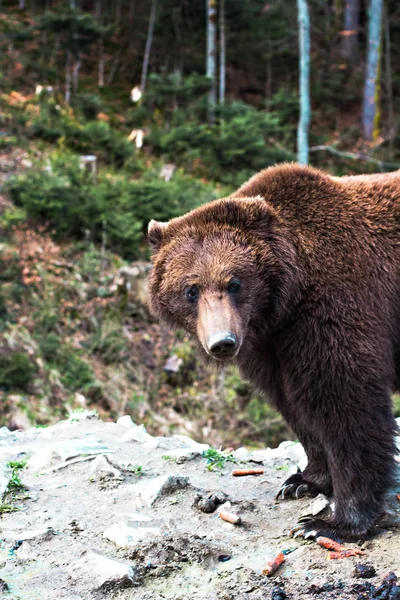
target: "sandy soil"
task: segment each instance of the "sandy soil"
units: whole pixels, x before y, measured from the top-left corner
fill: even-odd
[[[9,476],[8,461],[30,459],[19,475],[27,491],[18,491],[13,499],[6,495],[4,499],[21,510],[2,515],[0,526],[0,589],[8,600],[89,600],[101,598],[147,600],[214,600],[332,598],[400,598],[393,583],[390,595],[373,596],[373,586],[378,587],[389,570],[400,574],[400,530],[395,526],[400,520],[400,501],[396,498],[400,485],[389,494],[390,528],[380,529],[375,537],[364,544],[365,556],[327,561],[327,551],[313,542],[290,538],[289,533],[300,514],[310,512],[311,498],[277,503],[274,496],[282,482],[303,458],[300,444],[286,443],[276,450],[249,454],[241,450],[237,455],[247,464],[227,462],[212,471],[207,468],[207,461],[199,452],[202,448],[183,438],[152,438],[139,428],[87,418],[76,422],[62,422],[52,427],[21,432],[2,432],[0,451],[3,477]],[[234,525],[221,520],[217,507],[212,513],[202,512],[198,507],[207,503],[209,496],[218,492],[220,501],[229,500],[228,510],[241,516],[242,524]],[[284,550],[290,550],[284,563],[272,578],[261,574],[266,562]],[[377,574],[371,579],[356,579],[352,574],[356,564],[373,565]],[[232,477],[232,469],[243,467],[263,467],[265,474],[255,477]]]

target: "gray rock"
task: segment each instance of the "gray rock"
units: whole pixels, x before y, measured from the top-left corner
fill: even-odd
[[[112,466],[104,455],[100,455],[95,458],[91,464],[90,469],[90,473],[91,479],[98,480],[106,478],[124,479],[123,478],[120,471]]]
[[[7,465],[6,463],[0,463],[0,499],[2,498],[6,491],[11,477],[11,470]]]
[[[176,491],[184,488],[188,486],[188,477],[169,475],[157,477],[145,483],[141,482],[139,488],[136,486],[138,496],[146,505],[151,506],[159,499]]]
[[[40,472],[44,469],[52,467],[58,460],[65,461],[81,456],[85,457],[112,453],[112,450],[103,444],[96,438],[87,436],[84,440],[72,439],[53,444],[49,444],[46,448],[40,450],[29,459],[27,466],[36,472]]]
[[[123,415],[125,416],[121,416],[117,421],[117,425],[120,425],[129,428],[133,428],[138,426],[133,422],[133,421],[130,415]]]
[[[106,592],[134,586],[136,581],[134,569],[128,565],[93,552],[89,552],[70,566],[70,572],[72,579],[80,582],[85,581],[87,586],[93,591],[99,591]]]
[[[146,429],[143,424],[139,426],[135,426],[129,429],[120,439],[121,442],[127,442],[134,441],[144,445],[145,448],[153,449],[158,446],[158,440],[154,437],[147,433]]]
[[[111,541],[118,546],[123,548],[127,548],[143,540],[147,541],[149,537],[156,536],[161,534],[161,529],[157,527],[144,526],[138,523],[128,524],[122,521],[112,525],[103,533],[103,537]]]

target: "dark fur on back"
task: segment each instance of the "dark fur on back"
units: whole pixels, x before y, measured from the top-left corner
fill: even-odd
[[[236,361],[243,375],[262,391],[279,410],[305,447],[309,461],[305,472],[289,478],[285,489],[295,496],[300,491],[334,493],[336,502],[335,514],[329,522],[314,520],[302,525],[302,534],[314,533],[349,539],[367,534],[380,511],[394,471],[395,427],[390,394],[400,383],[400,174],[334,178],[314,169],[292,165],[284,165],[265,170],[253,177],[229,198],[213,202],[171,222],[161,230],[153,228],[156,251],[149,286],[150,305],[153,313],[175,326],[184,327],[196,337],[196,312],[185,305],[182,289],[194,277],[205,286],[219,277],[221,270],[240,273],[244,292],[231,306],[239,313],[244,329],[244,340]]]

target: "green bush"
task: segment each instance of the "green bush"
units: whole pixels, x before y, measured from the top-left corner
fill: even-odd
[[[196,174],[209,177],[234,186],[239,185],[256,171],[278,162],[294,159],[293,153],[270,140],[284,136],[285,129],[281,124],[280,118],[277,112],[263,112],[243,103],[236,102],[219,109],[217,123],[212,126],[188,119],[182,119],[183,111],[176,111],[175,120],[169,128],[153,126],[148,141],[155,151],[169,160],[184,166]]]
[[[32,119],[28,132],[31,138],[39,138],[51,143],[58,143],[75,152],[95,154],[106,163],[121,167],[132,154],[133,150],[132,144],[128,141],[125,135],[114,129],[106,122],[90,120],[82,123],[70,116],[67,111],[50,100],[40,105],[40,115]],[[86,113],[86,118],[97,110],[93,96],[92,103],[89,108],[89,100],[86,95],[86,105],[81,110]]]
[[[31,383],[37,370],[36,367],[27,353],[22,351],[18,351],[12,352],[8,349],[2,349],[0,352],[0,388],[7,390],[15,390],[28,391],[29,384]]]
[[[168,220],[216,197],[213,187],[192,179],[178,172],[169,183],[151,174],[143,181],[129,181],[120,176],[100,175],[97,184],[90,175],[81,169],[77,159],[72,156],[54,159],[50,170],[31,169],[28,174],[10,178],[6,184],[6,188],[14,202],[25,209],[28,216],[35,221],[48,224],[58,237],[68,237],[83,238],[88,231],[92,241],[100,242],[105,231],[108,247],[127,258],[138,258],[141,254],[141,247],[148,221],[153,218]]]
[[[58,370],[60,371],[60,380],[63,385],[70,390],[75,391],[83,389],[87,386],[91,385],[96,381],[91,367],[78,356],[77,352],[70,348],[63,348],[56,360]]]
[[[82,114],[85,119],[90,120],[95,119],[98,113],[104,110],[103,103],[101,99],[98,95],[94,94],[86,94],[83,93],[79,94],[75,94],[72,99],[72,106],[76,109]]]

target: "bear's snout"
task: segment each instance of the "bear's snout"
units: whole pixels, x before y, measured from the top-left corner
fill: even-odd
[[[215,358],[220,360],[224,360],[232,358],[236,355],[238,343],[235,334],[231,332],[219,332],[212,335],[207,342],[207,348],[209,353]]]
[[[234,360],[240,350],[242,342],[243,330],[240,314],[234,307],[230,299],[228,294],[210,294],[204,293],[199,300],[197,329],[197,333],[200,341],[208,355],[217,360],[222,361]]]

